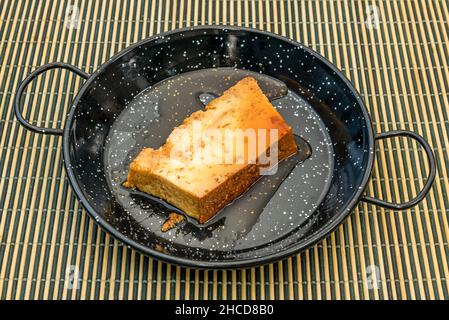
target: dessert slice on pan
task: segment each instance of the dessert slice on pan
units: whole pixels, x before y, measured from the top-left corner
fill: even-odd
[[[291,128],[273,106],[252,77],[248,77],[241,80],[207,105],[205,109],[193,113],[174,129],[163,146],[158,149],[144,148],[131,163],[125,187],[134,188],[162,199],[175,206],[201,223],[205,222],[249,188],[262,174],[270,174],[277,166],[278,162],[297,152],[297,146]]]

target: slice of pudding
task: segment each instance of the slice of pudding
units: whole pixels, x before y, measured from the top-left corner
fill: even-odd
[[[193,113],[174,129],[163,146],[158,149],[144,148],[131,163],[125,187],[135,188],[160,198],[177,207],[201,223],[205,222],[249,188],[262,174],[270,174],[270,169],[277,168],[277,163],[295,153],[297,148],[292,131],[264,94],[253,77],[248,77],[241,80],[207,105],[205,109]]]

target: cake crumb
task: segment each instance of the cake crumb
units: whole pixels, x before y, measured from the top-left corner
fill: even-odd
[[[170,212],[168,217],[163,224],[160,231],[165,232],[173,228],[178,224],[186,218],[182,215],[174,212]]]
[[[128,180],[122,183],[123,187],[128,188],[133,188],[133,186]]]

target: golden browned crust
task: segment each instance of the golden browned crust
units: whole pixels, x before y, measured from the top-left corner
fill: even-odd
[[[131,164],[125,186],[130,188],[135,187],[142,191],[156,196],[165,200],[182,210],[188,215],[203,223],[207,221],[221,209],[240,195],[254,183],[260,176],[261,166],[257,163],[227,167],[222,165],[208,171],[209,177],[205,172],[205,168],[193,168],[193,176],[198,175],[194,186],[190,185],[191,181],[183,175],[183,168],[179,168],[176,174],[170,173],[170,168],[163,167],[172,147],[171,135],[164,146],[156,150],[149,148],[144,149]],[[261,91],[255,79],[249,77],[240,81],[221,96],[213,101],[206,107],[206,111],[199,111],[186,118],[180,127],[188,128],[191,123],[192,119],[200,119],[206,122],[210,119],[215,119],[213,125],[217,127],[230,124],[236,128],[253,128],[278,129],[278,162],[298,151],[291,129]],[[269,156],[269,145],[265,152]],[[201,189],[202,185],[208,186]]]
[[[256,164],[249,164],[244,168],[237,172],[226,180],[202,199],[198,199],[198,203],[200,206],[200,214],[197,219],[200,223],[204,223],[214,216],[218,211],[231,202],[247,190],[260,176],[260,165]],[[287,134],[279,142],[279,153],[278,157],[280,161],[297,152],[297,146],[292,134]]]

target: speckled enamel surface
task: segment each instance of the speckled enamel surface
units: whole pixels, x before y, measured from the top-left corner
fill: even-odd
[[[69,133],[70,164],[83,196],[99,221],[106,224],[131,244],[148,253],[162,252],[162,257],[177,262],[195,265],[246,264],[252,261],[264,261],[298,250],[323,236],[345,216],[364,187],[372,160],[371,147],[372,129],[363,106],[346,80],[340,77],[336,70],[314,53],[298,44],[276,36],[252,31],[217,28],[205,29],[200,28],[163,35],[136,45],[101,68],[85,86],[75,108]],[[159,230],[166,217],[166,210],[154,202],[136,199],[120,186],[125,177],[130,160],[145,146],[159,147],[174,127],[195,110],[202,108],[208,95],[217,95],[247,74],[255,75],[279,112],[293,129],[295,135],[307,141],[312,151],[311,157],[303,162],[287,161],[281,165],[277,175],[265,177],[258,182],[240,200],[225,208],[221,218],[205,227],[187,222],[165,233]]]

